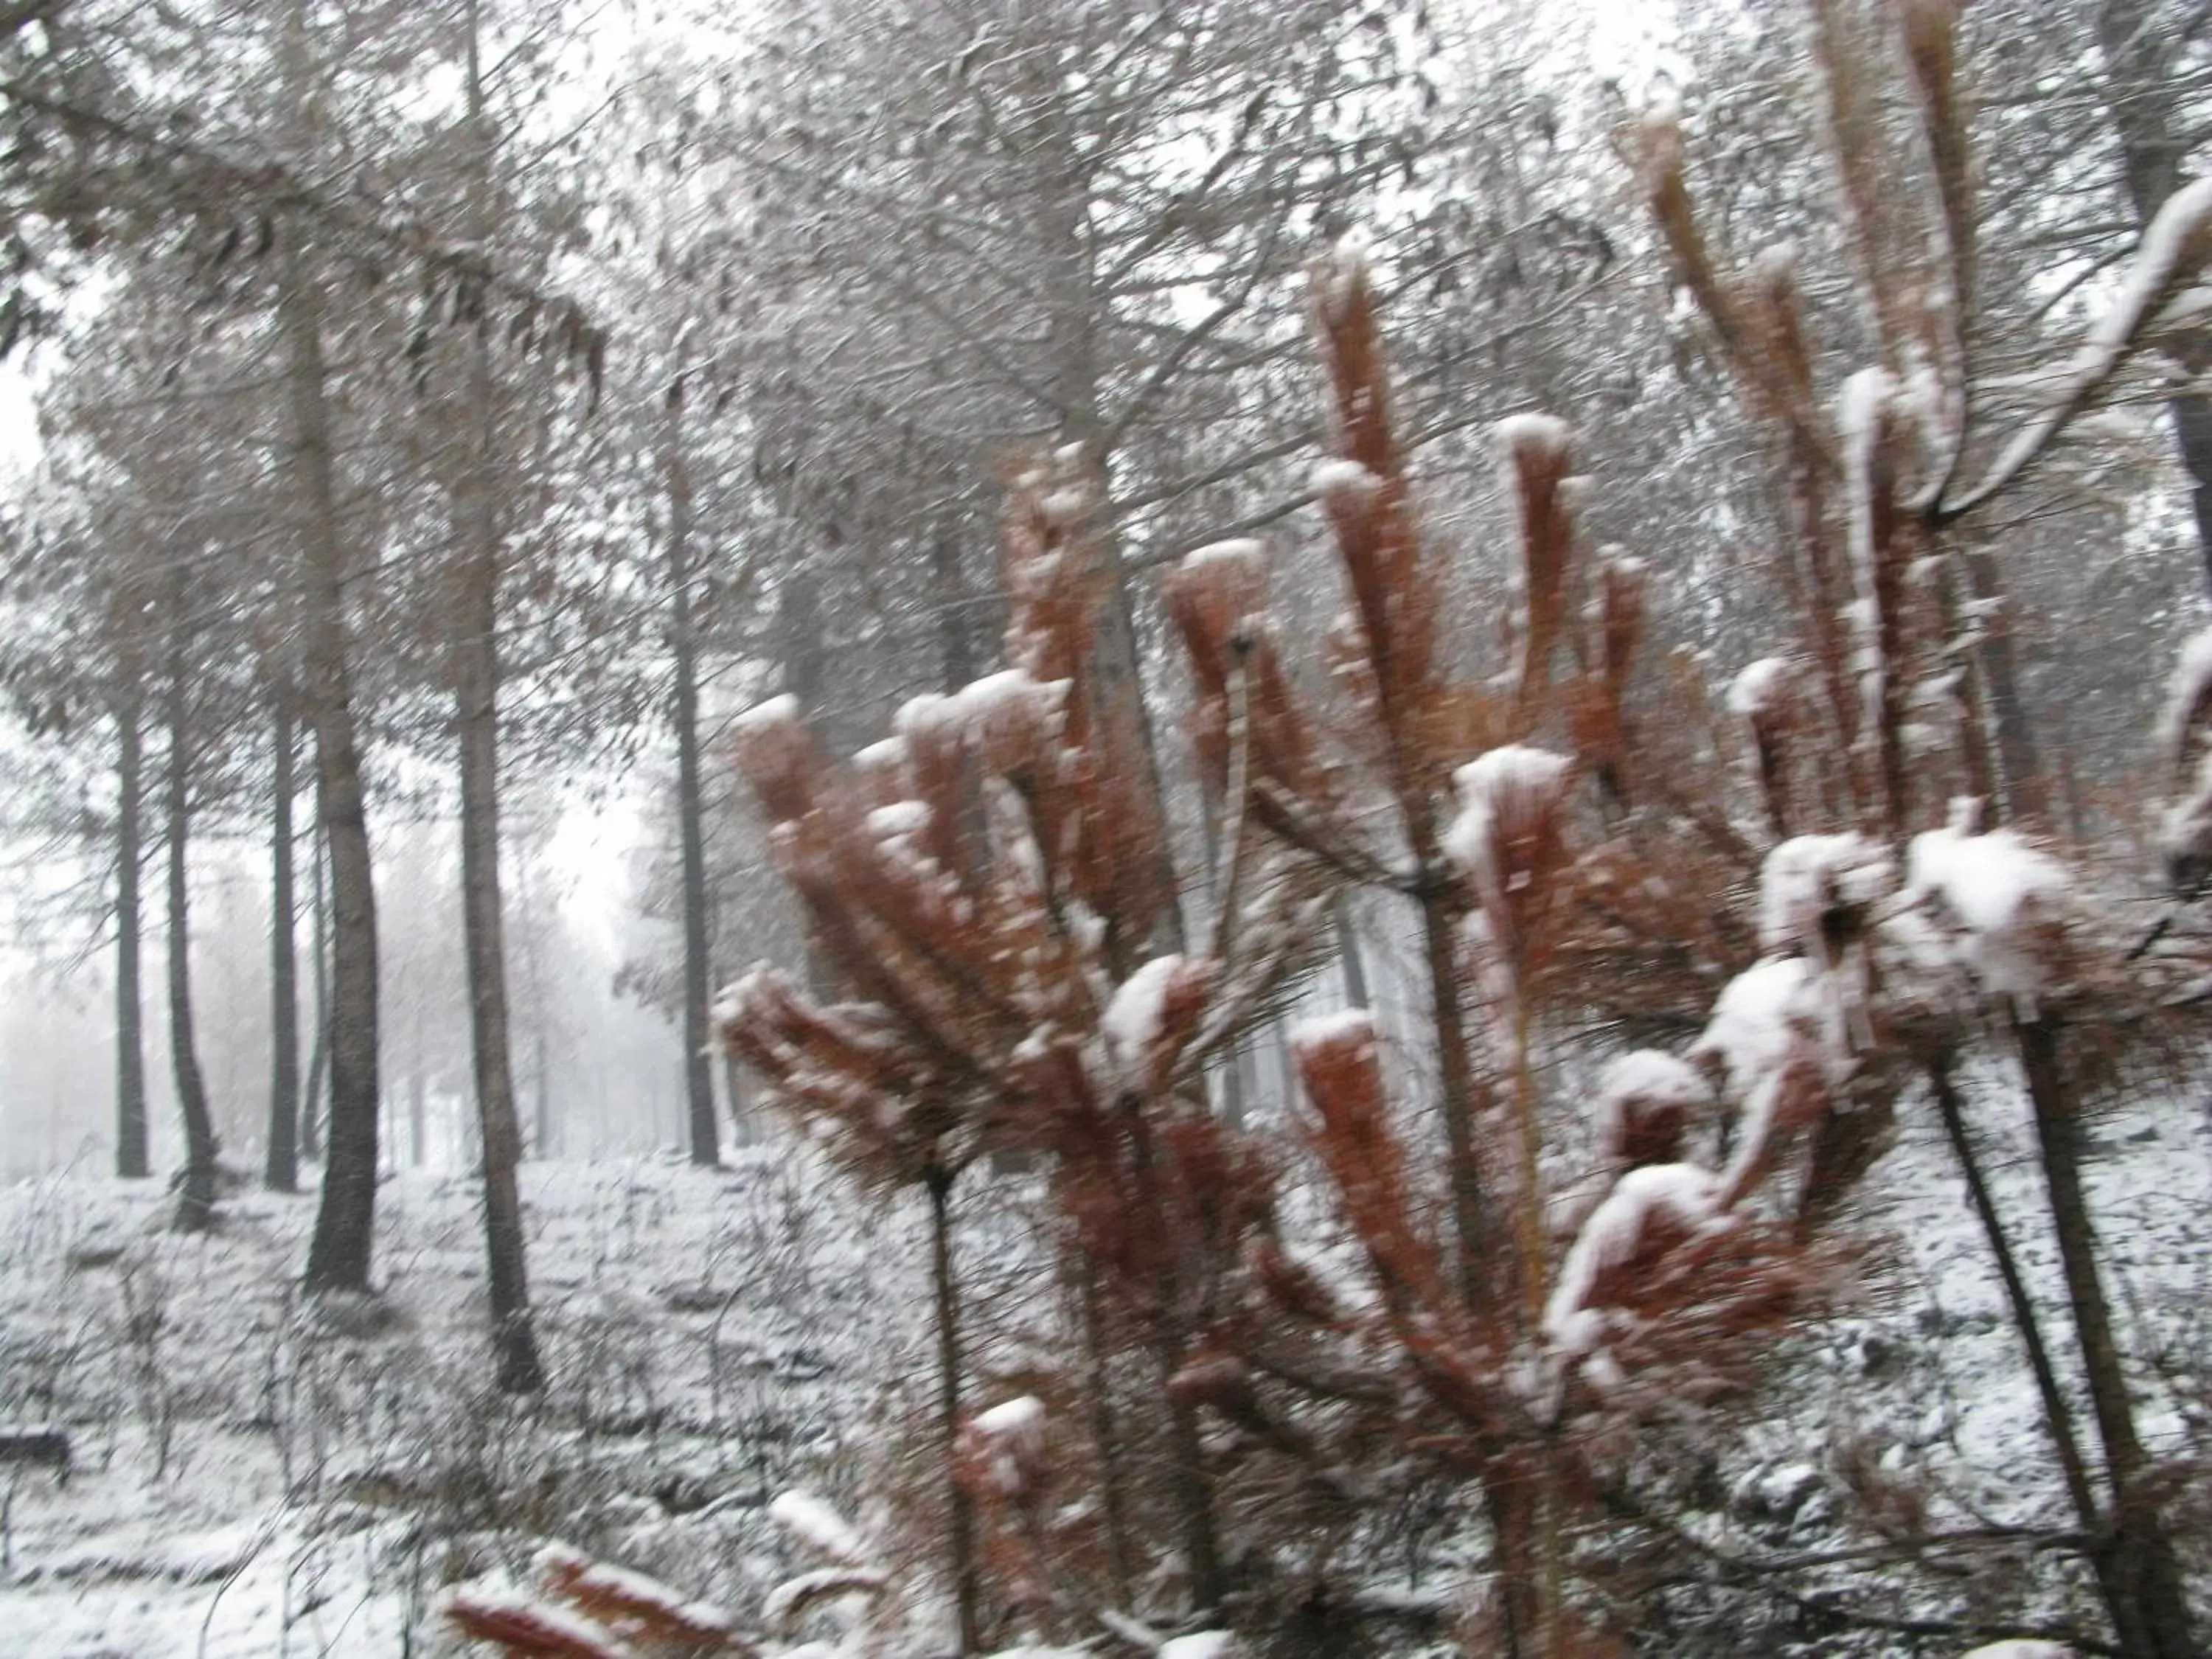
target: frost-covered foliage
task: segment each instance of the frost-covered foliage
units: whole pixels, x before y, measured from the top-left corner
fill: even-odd
[[[2146,1385],[2124,1357],[2082,1172],[2082,1115],[2090,1100],[2128,1074],[2121,1055],[2178,1056],[2194,974],[2185,951],[2156,951],[2167,923],[2132,941],[2112,921],[2118,898],[2045,841],[2051,797],[2014,677],[1996,568],[1958,528],[2029,475],[2143,343],[2151,316],[2200,277],[2212,251],[2204,184],[2176,190],[2148,228],[2118,292],[2024,415],[1982,388],[1972,137],[1965,114],[1957,8],[1898,7],[1893,55],[1882,59],[1844,7],[1814,10],[1815,82],[1862,321],[1879,349],[1828,398],[1821,394],[1795,259],[1760,257],[1738,275],[1698,216],[1679,112],[1656,112],[1639,137],[1644,190],[1680,281],[1695,297],[1778,465],[1792,619],[1778,659],[1805,665],[1790,691],[1771,658],[1744,672],[1734,689],[1773,848],[1762,872],[1759,943],[1770,959],[1731,985],[1697,1048],[1723,1066],[1746,1135],[1731,1169],[1770,1157],[1759,1146],[1830,1097],[1810,1133],[1803,1206],[1811,1213],[1923,1087],[2007,1290],[2006,1313],[2037,1378],[2038,1407],[2107,1629],[2118,1651],[2176,1658],[2195,1648],[2176,1528],[2142,1436]],[[2026,1083],[2048,1210],[2033,1218],[2001,1214],[1961,1078],[2000,1057]],[[2163,744],[2186,790],[2165,825],[2170,874],[2185,895],[2202,886],[2212,809],[2192,776],[2212,656],[2194,641],[2175,675]],[[1879,159],[1899,141],[1877,114],[1893,75],[1928,189],[1896,191]],[[2063,1296],[2038,1300],[2019,1269],[2014,1237],[2047,1225],[2065,1269]],[[2078,1361],[2095,1429],[2092,1442],[2051,1356],[2063,1347]]]
[[[737,981],[719,1011],[726,1041],[767,1079],[780,1100],[871,1179],[924,1187],[935,1204],[985,1156],[1048,1164],[1070,1282],[1093,1285],[1068,1310],[1100,1358],[1057,1354],[1035,1414],[965,1412],[964,1320],[947,1236],[936,1241],[945,1532],[963,1647],[983,1640],[980,1572],[988,1555],[1013,1604],[1077,1632],[1085,1606],[1135,1618],[1133,1573],[1174,1570],[1211,1606],[1225,1593],[1220,1516],[1211,1492],[1186,1474],[1200,1402],[1167,1382],[1206,1346],[1212,1308],[1233,1300],[1245,1242],[1269,1215],[1272,1175],[1259,1147],[1240,1144],[1210,1109],[1209,1060],[1261,1011],[1307,955],[1324,885],[1307,866],[1232,823],[1225,834],[1220,918],[1202,945],[1182,945],[1159,799],[1147,788],[1137,709],[1095,659],[1107,578],[1090,524],[1094,492],[1079,451],[1050,455],[1016,481],[1001,537],[1010,667],[949,695],[915,698],[897,715],[897,744],[840,768],[772,709],[739,726],[738,759],[774,823],[775,856],[802,902],[824,998],[765,968]],[[1200,738],[1225,769],[1297,768],[1307,750],[1267,634],[1257,631],[1200,668],[1234,707]],[[1194,554],[1176,578],[1181,605],[1237,630],[1265,607],[1266,563],[1255,544],[1230,542]],[[1101,1516],[1078,1518],[1041,1509],[1048,1440],[1056,1463],[1074,1456],[1102,1491]],[[1068,1390],[1104,1396],[1073,1415],[1076,1439],[1048,1432],[1044,1403]]]
[[[1328,453],[1311,471],[1344,598],[1310,673],[1268,615],[1271,553],[1245,539],[1202,548],[1170,571],[1162,594],[1189,669],[1188,757],[1216,832],[1187,915],[1130,688],[1100,672],[1092,640],[1119,573],[1098,560],[1081,457],[1056,452],[1016,481],[1003,540],[1009,672],[902,712],[898,749],[836,767],[779,714],[741,730],[740,754],[813,927],[818,992],[756,974],[726,1004],[726,1039],[864,1173],[943,1191],[987,1154],[1042,1163],[1067,1269],[1062,1339],[1007,1358],[996,1405],[970,1410],[951,1278],[938,1233],[948,1593],[969,1650],[993,1627],[1066,1639],[1218,1624],[1279,1636],[1288,1587],[1358,1626],[1354,1540],[1431,1482],[1480,1495],[1489,1576],[1462,1630],[1474,1649],[1528,1659],[1626,1639],[1650,1580],[1692,1572],[1699,1546],[1663,1513],[1775,1356],[1846,1293],[1873,1254],[1853,1223],[1868,1175],[1917,1112],[1953,1149],[2034,1372],[2080,1553],[2118,1646],[2144,1659],[2180,1659],[2188,1627],[2162,1471],[2144,1453],[2087,1213],[2077,1125],[2100,1063],[2185,1006],[2180,960],[2130,946],[2033,817],[2041,792],[1992,635],[2002,600],[1953,527],[2031,467],[2206,254],[2191,208],[2163,219],[2060,396],[1991,451],[1974,441],[1969,187],[1951,8],[1901,7],[1897,66],[1928,144],[1929,263],[1905,300],[1873,250],[1857,275],[1881,361],[1821,389],[1791,254],[1725,272],[1697,219],[1677,117],[1645,124],[1644,185],[1669,251],[1778,459],[1790,605],[1769,654],[1721,684],[1686,658],[1649,673],[1642,653],[1659,564],[1582,546],[1572,429],[1538,414],[1497,424],[1512,605],[1486,672],[1448,631],[1454,564],[1424,534],[1361,249],[1346,243],[1316,264],[1311,293],[1328,389]],[[1212,1113],[1206,1074],[1318,948],[1316,923],[1352,895],[1396,906],[1418,943],[1428,1006],[1395,1067],[1369,1010],[1300,1021],[1290,1042],[1310,1109],[1303,1138],[1345,1248],[1327,1252],[1285,1226],[1288,1157]],[[2027,1290],[1966,1115],[1965,1085],[2001,1058],[2027,1080],[2072,1340],[2104,1455],[2093,1462],[2050,1353],[2055,1310]],[[1882,224],[1854,150],[1873,67],[1831,30],[1820,56],[1848,234]],[[1844,1479],[1867,1531],[1921,1540],[1929,1510],[1877,1460]],[[2171,741],[2178,756],[2206,697],[2202,666],[2184,670]]]

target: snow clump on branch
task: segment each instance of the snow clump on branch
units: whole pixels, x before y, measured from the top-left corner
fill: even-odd
[[[1641,1261],[1663,1253],[1700,1234],[1720,1231],[1734,1224],[1723,1207],[1723,1185],[1712,1171],[1691,1164],[1646,1165],[1625,1174],[1585,1222],[1564,1261],[1544,1314],[1543,1332],[1555,1351],[1570,1358],[1590,1355],[1603,1343],[1610,1323],[1606,1310],[1633,1296],[1632,1271]]]
[[[1572,763],[1561,754],[1515,744],[1490,750],[1455,773],[1462,809],[1441,837],[1443,849],[1470,878],[1500,940],[1516,946],[1522,945],[1531,913],[1545,898],[1542,887],[1564,855],[1558,820],[1571,780]]]
[[[1694,1062],[1713,1062],[1720,1066],[1729,1093],[1739,1098],[1747,1096],[1767,1076],[1783,1067],[1804,1042],[1817,1040],[1820,1018],[1814,965],[1801,957],[1771,958],[1756,963],[1731,980],[1715,1003],[1708,1025],[1686,1056]]]
[[[1959,934],[1956,954],[1989,995],[2030,1000],[2048,988],[2055,973],[2054,948],[2073,885],[2069,873],[2057,860],[2035,849],[2009,829],[1975,834],[1973,803],[1954,803],[1950,824],[1913,837],[1908,854],[1909,891],[1934,906]]]
[[[1711,1108],[1714,1092],[1705,1077],[1688,1062],[1662,1051],[1644,1048],[1616,1057],[1600,1079],[1594,1109],[1596,1134],[1607,1156],[1638,1165],[1669,1162],[1675,1157],[1692,1116]]]
[[[1784,842],[1770,851],[1762,867],[1759,939],[1768,953],[1796,950],[1824,966],[1831,964],[1839,945],[1863,932],[1868,912],[1893,886],[1894,867],[1880,845],[1856,833],[1800,836]]]

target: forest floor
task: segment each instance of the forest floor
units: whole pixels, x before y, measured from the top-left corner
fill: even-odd
[[[535,1407],[504,1403],[489,1390],[476,1184],[459,1176],[402,1172],[381,1188],[380,1298],[305,1306],[295,1291],[314,1200],[241,1192],[210,1236],[170,1233],[163,1189],[70,1173],[0,1189],[0,1430],[55,1425],[73,1442],[70,1473],[0,1465],[0,1655],[57,1659],[251,1659],[456,1653],[434,1614],[441,1589],[462,1578],[520,1572],[538,1540],[559,1538],[717,1601],[749,1624],[769,1589],[799,1564],[765,1519],[767,1501],[794,1486],[854,1505],[890,1463],[898,1426],[927,1409],[928,1340],[919,1205],[869,1207],[802,1152],[750,1151],[720,1171],[651,1160],[527,1168],[532,1278],[551,1389]],[[1875,1173],[1873,1227],[1889,1266],[1854,1308],[1795,1345],[1771,1398],[1723,1437],[1716,1496],[1680,1518],[1684,1534],[1740,1563],[1815,1553],[1843,1537],[1855,1458],[1933,1494],[1935,1524],[1951,1528],[2060,1525],[2029,1382],[1960,1187],[1924,1115],[1909,1109],[1899,1146]],[[2212,1284],[2206,1281],[2212,1126],[2192,1103],[2098,1123],[2097,1196],[2153,1403],[2146,1423],[2161,1452],[2195,1443],[2212,1376]],[[1985,1107],[1981,1128],[2025,1258],[2046,1293],[2057,1284],[2021,1121]],[[992,1188],[965,1205],[964,1254],[979,1296],[1033,1296],[1041,1279]],[[1942,1652],[1836,1622],[1798,1600],[1747,1653]],[[1838,1565],[1821,1593],[1834,1607],[1893,1607],[1899,1586],[1856,1561]],[[1953,1596],[2016,1618],[2021,1585],[1995,1571]],[[2054,1616],[2075,1591],[2057,1580],[2034,1592]]]
[[[54,1424],[74,1442],[69,1479],[27,1466],[0,1470],[0,1653],[52,1659],[389,1656],[450,1651],[432,1611],[446,1583],[525,1565],[532,1538],[562,1537],[749,1610],[790,1565],[763,1517],[767,1500],[793,1485],[850,1494],[876,1425],[906,1411],[903,1370],[884,1356],[925,1352],[917,1271],[898,1216],[872,1217],[806,1158],[754,1154],[719,1172],[661,1162],[531,1165],[524,1176],[540,1336],[553,1387],[534,1407],[502,1403],[489,1389],[477,1184],[461,1176],[402,1172],[380,1188],[380,1297],[358,1304],[303,1305],[295,1288],[315,1201],[250,1191],[225,1201],[220,1229],[202,1237],[167,1231],[171,1200],[159,1185],[58,1176],[0,1192],[0,1427]]]

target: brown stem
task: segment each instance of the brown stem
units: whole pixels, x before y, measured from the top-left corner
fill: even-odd
[[[924,1178],[930,1201],[933,1279],[939,1351],[940,1419],[943,1465],[946,1478],[949,1543],[957,1607],[958,1652],[963,1658],[981,1650],[978,1579],[970,1498],[959,1475],[957,1457],[962,1373],[957,1291],[951,1260],[949,1200],[954,1175],[942,1166],[932,1166]]]
[[[1099,1461],[1101,1496],[1117,1603],[1128,1605],[1136,1576],[1126,1514],[1125,1474],[1118,1421],[1113,1401],[1109,1360],[1113,1349],[1103,1323],[1110,1316],[1098,1292],[1097,1278],[1085,1263],[1078,1261],[1074,1268],[1091,1384],[1089,1390],[1091,1428]]]
[[[1928,1063],[1928,1074],[1938,1116],[1966,1184],[1970,1200],[1985,1236],[2010,1305],[2014,1323],[2028,1358],[2072,1505],[2084,1531],[2094,1536],[2102,1526],[2097,1502],[2081,1455],[2071,1412],[2056,1374],[2037,1314],[1969,1137],[1948,1053],[1940,1053]]]
[[[1431,983],[1441,1079],[1439,1107],[1446,1136],[1449,1158],[1448,1177],[1456,1245],[1455,1261],[1461,1294],[1469,1307],[1481,1306],[1488,1297],[1482,1265],[1493,1256],[1475,1137],[1478,1087],[1470,1055],[1455,958],[1453,912],[1443,892],[1431,890],[1420,897],[1425,957]]]
[[[2078,1115],[2060,1054],[2058,1021],[2049,1017],[2014,1021],[2014,1036],[2028,1086],[2060,1259],[2114,1503],[2099,1571],[2100,1581],[2109,1573],[2117,1583],[2111,1601],[2119,1644],[2130,1659],[2181,1659],[2197,1653],[2177,1562],[2156,1504],[2142,1489],[2147,1467],[2097,1260],[2099,1247],[2089,1216],[2081,1174]]]

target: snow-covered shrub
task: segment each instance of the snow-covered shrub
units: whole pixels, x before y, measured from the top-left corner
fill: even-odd
[[[739,756],[809,922],[820,993],[763,969],[731,988],[723,1036],[859,1172],[932,1199],[950,1587],[968,1651],[999,1611],[1067,1640],[1137,1616],[1267,1628],[1294,1583],[1308,1607],[1357,1602],[1333,1574],[1369,1519],[1430,1480],[1464,1482],[1488,1522],[1490,1585],[1467,1627],[1478,1649],[1528,1658],[1618,1639],[1635,1619],[1619,1569],[1683,1545],[1640,1496],[1844,1281],[1863,1251],[1849,1207],[1904,1111],[1934,1106],[1999,1262],[2116,1644],[2142,1659],[2179,1659],[2191,1638],[2159,1471],[2142,1450],[2083,1196],[2078,1121],[2100,1059],[2186,1016],[2181,969],[2115,935],[2078,872],[2039,837],[2033,772],[1987,561],[1963,557],[1954,525],[2021,478],[2133,349],[2150,314],[2204,263],[2212,194],[2192,186],[2160,216],[2113,313],[2092,330],[2057,399],[1987,455],[1971,441],[1969,171],[1949,7],[1900,7],[1900,67],[1924,125],[1935,299],[1874,307],[1884,359],[1822,398],[1790,255],[1723,271],[1697,219],[1678,118],[1662,112],[1640,133],[1644,189],[1682,284],[1707,313],[1775,456],[1792,604],[1771,652],[1719,690],[1694,660],[1641,661],[1657,574],[1637,559],[1581,548],[1570,428],[1527,415],[1497,428],[1514,586],[1503,662],[1480,678],[1448,630],[1449,560],[1423,534],[1363,258],[1340,249],[1315,271],[1332,450],[1312,473],[1345,590],[1316,688],[1269,617],[1266,548],[1224,542],[1183,559],[1162,586],[1194,692],[1188,746],[1218,831],[1198,917],[1176,910],[1162,805],[1127,687],[1097,661],[1101,611],[1119,577],[1098,560],[1081,456],[1054,453],[1017,479],[1003,536],[1008,668],[971,687],[908,704],[893,744],[836,766],[787,702],[740,723]],[[1205,1074],[1314,952],[1326,909],[1356,890],[1403,907],[1431,995],[1412,1077],[1434,1082],[1411,1115],[1364,1010],[1303,1023],[1292,1045],[1312,1113],[1304,1129],[1358,1266],[1313,1255],[1280,1224],[1283,1152],[1213,1115]],[[944,1206],[962,1170],[1002,1148],[1042,1162],[1068,1288],[1060,1352],[1024,1353],[1019,1386],[975,1413]],[[1972,1054],[2016,1065],[2033,1104],[2073,1328],[2103,1455],[2094,1466],[1978,1166],[1959,1080]],[[1548,1043],[1641,1046],[1589,1090],[1553,1085]],[[1915,1533],[1927,1511],[1875,1471],[1855,1482],[1870,1528]],[[2202,671],[2185,665],[2172,741],[2180,752],[2207,700]],[[1865,235],[1867,174],[1839,137],[1843,192]],[[2196,870],[2198,805],[2173,818],[2177,873]],[[1835,96],[1857,70],[1826,57]]]

